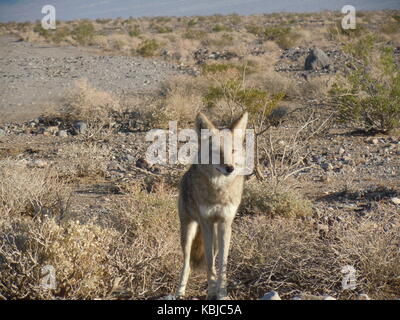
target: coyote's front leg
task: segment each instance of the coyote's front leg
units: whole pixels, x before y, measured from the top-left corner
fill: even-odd
[[[219,275],[217,289],[217,299],[221,300],[227,298],[227,278],[226,274],[227,270],[227,264],[229,252],[231,236],[231,228],[232,220],[228,220],[230,221],[226,221],[218,223],[218,234],[219,256]]]
[[[202,224],[202,229],[204,240],[205,256],[207,268],[207,276],[208,284],[207,295],[207,299],[216,299],[218,294],[217,289],[217,278],[215,264],[215,251],[216,249],[214,245],[216,239],[213,238],[215,237],[214,230],[214,223],[207,221]]]

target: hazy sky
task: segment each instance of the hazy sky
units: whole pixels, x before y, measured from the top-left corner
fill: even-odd
[[[343,5],[351,4],[358,10],[400,9],[400,0],[140,0],[19,0],[0,0],[0,21],[34,21],[42,18],[41,9],[44,5],[51,4],[56,8],[56,17],[60,20],[70,20],[84,18],[112,18],[119,17],[164,16],[201,15],[237,13],[243,14],[281,12],[285,11],[296,12],[316,12],[322,10],[340,10]]]

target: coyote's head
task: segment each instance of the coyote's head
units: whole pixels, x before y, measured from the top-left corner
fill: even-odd
[[[199,163],[204,165],[208,164],[210,168],[219,172],[226,176],[240,174],[245,165],[245,152],[243,146],[248,118],[248,114],[246,111],[242,116],[232,123],[230,127],[226,129],[217,129],[209,119],[202,113],[198,113],[196,120],[196,128],[199,139]]]

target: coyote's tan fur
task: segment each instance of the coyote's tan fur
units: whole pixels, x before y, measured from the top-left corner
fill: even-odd
[[[205,259],[207,270],[208,287],[207,298],[223,299],[227,297],[226,280],[227,262],[231,236],[231,225],[241,201],[244,181],[244,175],[236,175],[244,157],[243,147],[236,151],[231,145],[225,149],[222,144],[217,151],[210,146],[210,163],[212,152],[220,152],[220,164],[193,164],[183,177],[180,185],[179,206],[179,213],[181,228],[181,242],[184,260],[177,296],[183,298],[191,267],[196,267]],[[245,112],[241,117],[234,122],[229,129],[233,133],[239,137],[238,141],[243,144],[248,116]],[[196,128],[199,135],[202,129],[208,129],[213,134],[219,134],[219,131],[204,114],[199,113],[196,119]],[[218,252],[218,277],[216,271],[215,260]],[[204,141],[199,137],[200,144]],[[224,140],[224,146],[228,143]]]

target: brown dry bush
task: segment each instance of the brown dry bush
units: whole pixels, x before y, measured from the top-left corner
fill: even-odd
[[[146,129],[161,128],[168,128],[169,121],[178,121],[179,127],[184,127],[192,123],[197,112],[203,108],[202,94],[206,91],[208,81],[205,77],[177,76],[169,79],[162,84],[161,93],[162,98],[149,96],[144,98],[143,97],[130,101],[135,105],[134,110],[140,114],[141,121]]]
[[[327,235],[321,234],[312,223],[290,219],[272,219],[262,215],[255,217],[246,217],[238,220],[233,233],[233,243],[230,266],[231,270],[229,278],[233,283],[231,293],[233,298],[259,298],[263,293],[276,289],[283,298],[290,298],[299,293],[316,294],[329,294],[341,299],[351,299],[356,297],[358,293],[364,292],[376,299],[390,299],[398,297],[399,292],[400,253],[398,249],[399,243],[399,223],[388,229],[387,224],[390,219],[384,218],[378,222],[374,222],[367,219],[356,221],[352,218],[330,227]],[[343,277],[342,268],[348,265],[353,266],[356,271],[356,288],[352,290],[342,290],[342,283]]]
[[[57,168],[61,175],[72,177],[96,176],[97,175],[104,176],[107,171],[107,167],[111,159],[111,150],[109,146],[105,144],[92,143],[88,142],[89,143],[74,143],[63,146],[58,150]]]
[[[47,169],[27,168],[24,163],[18,163],[6,160],[0,163],[0,211],[1,213],[0,220],[4,218],[7,214],[14,215],[28,215],[35,216],[41,214],[55,214],[60,213],[61,207],[59,207],[60,203],[65,195],[66,188],[63,183],[59,180],[57,172],[51,169]]]
[[[95,88],[90,85],[86,78],[76,80],[75,85],[66,95],[62,112],[65,116],[74,120],[83,120],[88,126],[87,136],[96,136],[102,129],[106,128],[111,129],[114,115],[123,112],[118,98],[107,92]]]
[[[292,217],[306,217],[312,215],[312,205],[310,201],[306,199],[299,193],[291,189],[284,190],[273,188],[269,182],[249,182],[246,186],[244,192],[240,212],[248,214],[260,214],[273,216]]]
[[[83,216],[74,218],[66,216],[61,219],[50,217],[42,217],[37,219],[27,218],[16,215],[9,219],[0,218],[0,267],[2,271],[0,275],[0,295],[8,299],[88,299],[105,298],[109,299],[128,298],[147,298],[167,292],[173,292],[177,278],[177,260],[179,256],[179,237],[177,216],[174,196],[170,194],[149,194],[138,187],[131,190],[130,195],[116,204],[112,209],[112,214],[88,219]],[[44,276],[42,268],[51,265],[55,270],[56,289],[47,289],[42,286]]]

